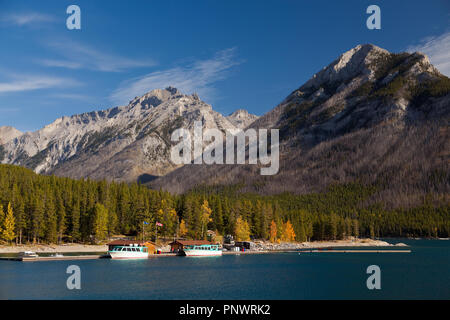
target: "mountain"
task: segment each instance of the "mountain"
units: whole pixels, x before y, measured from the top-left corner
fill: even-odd
[[[2,163],[21,165],[33,169],[36,173],[52,174],[77,178],[106,179],[120,181],[148,181],[157,176],[166,174],[178,167],[170,161],[171,134],[174,129],[183,127],[193,131],[194,121],[203,121],[204,128],[217,128],[223,130],[240,128],[237,118],[247,125],[255,116],[242,113],[242,117],[232,116],[228,118],[213,110],[210,105],[201,101],[197,94],[189,95],[183,94],[175,88],[170,87],[163,90],[157,89],[133,100],[128,105],[58,119],[40,130],[19,135],[11,141],[11,133],[5,134],[6,139],[2,144]]]
[[[22,132],[12,127],[8,126],[2,126],[4,127],[0,127],[0,145],[3,144],[4,144],[20,136],[23,134]]]
[[[450,79],[441,74],[423,53],[392,53],[373,45],[359,45],[346,52],[320,71],[272,110],[252,123],[249,128],[280,129],[280,170],[275,176],[261,176],[257,165],[187,165],[151,182],[150,187],[162,188],[172,192],[182,193],[197,185],[242,185],[241,190],[266,194],[273,194],[282,192],[307,193],[322,191],[334,184],[357,183],[376,186],[377,190],[368,202],[393,207],[414,205],[422,201],[429,194],[431,201],[449,201],[450,181],[449,169],[450,157]]]
[[[238,109],[228,116],[227,119],[235,126],[239,128],[244,129],[247,127],[257,119],[258,119],[258,116],[250,114],[249,114],[247,110],[242,109]]]

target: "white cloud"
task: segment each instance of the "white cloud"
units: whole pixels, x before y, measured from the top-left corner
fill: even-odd
[[[15,25],[21,26],[30,25],[35,25],[39,23],[46,22],[52,22],[56,20],[53,16],[46,14],[39,13],[35,12],[29,12],[27,13],[17,13],[3,14],[0,19],[1,21]]]
[[[92,100],[92,97],[83,94],[71,93],[56,93],[51,95],[52,98],[55,98],[67,100],[85,100],[87,101]]]
[[[214,92],[213,84],[218,81],[225,79],[233,66],[240,64],[240,62],[235,60],[235,49],[233,48],[217,52],[213,58],[205,60],[198,60],[184,67],[176,67],[161,71],[156,71],[145,75],[141,77],[129,80],[124,83],[111,94],[110,99],[115,103],[119,105],[126,104],[133,98],[144,94],[154,89],[172,86],[177,88],[184,92],[189,93],[197,92],[203,99],[211,99]]]
[[[80,84],[76,81],[71,79],[65,78],[47,76],[23,75],[14,75],[11,80],[4,82],[0,82],[0,93],[6,93],[28,91],[33,90],[53,88],[57,88],[68,87]]]
[[[43,59],[41,60],[40,61],[42,65],[53,67],[58,67],[72,69],[78,69],[83,67],[82,63],[67,61],[61,60]]]
[[[46,66],[73,69],[87,69],[108,72],[117,72],[132,68],[154,66],[155,62],[151,59],[141,60],[123,57],[103,52],[85,45],[67,40],[63,40],[56,42],[52,42],[47,44],[52,48],[57,50],[62,57],[58,59],[46,59],[40,60],[40,63]]]
[[[420,41],[418,45],[411,46],[407,48],[407,51],[412,52],[419,51],[426,54],[430,59],[431,63],[442,73],[450,77],[450,31],[443,34],[438,36],[428,37]]]

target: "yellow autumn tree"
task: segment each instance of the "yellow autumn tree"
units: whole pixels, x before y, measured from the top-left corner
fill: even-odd
[[[101,204],[97,203],[95,207],[94,222],[94,229],[95,239],[96,241],[100,240],[104,240],[107,237],[108,233],[108,210]]]
[[[3,220],[2,227],[2,238],[7,241],[10,242],[14,239],[15,239],[15,231],[14,233],[15,227],[15,220],[13,212],[11,205],[9,202],[6,215]],[[1,211],[0,214],[2,214]]]
[[[271,221],[270,229],[270,233],[269,238],[270,242],[275,243],[277,238],[277,226],[274,220]]]
[[[171,203],[165,199],[161,199],[160,208],[157,212],[156,221],[163,225],[160,230],[164,238],[167,235],[171,236],[175,235],[177,231],[178,221],[178,217],[176,212]],[[158,226],[157,229],[158,231]]]
[[[3,232],[3,222],[5,218],[5,215],[3,210],[3,206],[4,205],[0,204],[0,240],[1,240]]]
[[[209,207],[208,201],[206,200],[205,199],[201,207],[201,217],[200,215],[201,221],[201,236],[204,240],[207,229],[207,224],[212,221],[211,217],[212,211]]]
[[[248,223],[240,217],[238,217],[235,227],[235,236],[237,241],[246,241],[250,240],[250,229]]]
[[[188,229],[184,220],[182,219],[180,224],[179,227],[179,236],[182,237],[186,236],[188,232]]]
[[[283,224],[283,229],[282,240],[287,242],[291,242],[295,241],[295,233],[292,225],[290,221],[288,220],[287,222]]]

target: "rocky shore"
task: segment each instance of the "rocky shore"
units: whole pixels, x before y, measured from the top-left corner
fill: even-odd
[[[308,242],[304,242],[300,243],[299,242],[287,243],[273,243],[266,241],[255,241],[255,251],[281,251],[314,248],[346,247],[372,247],[403,246],[408,246],[402,243],[392,244],[385,241],[369,239],[352,239],[350,240],[321,241]]]

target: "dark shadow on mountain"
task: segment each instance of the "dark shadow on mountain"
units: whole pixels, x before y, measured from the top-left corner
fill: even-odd
[[[156,176],[148,174],[143,174],[138,177],[137,182],[143,184],[150,182],[158,178],[160,176]]]

